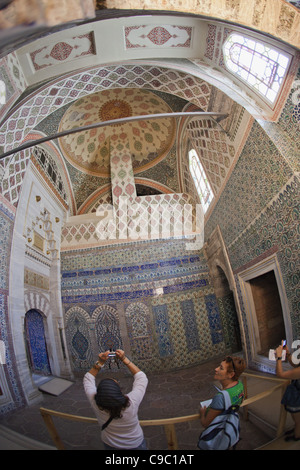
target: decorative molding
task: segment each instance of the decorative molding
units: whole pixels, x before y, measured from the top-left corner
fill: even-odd
[[[173,25],[160,25],[148,25],[128,26],[124,27],[124,33],[126,49],[143,48],[175,48],[177,47],[190,48],[191,46],[193,31],[193,27]]]
[[[77,59],[83,56],[95,54],[94,37],[94,33],[92,32],[80,35],[69,37],[64,33],[64,40],[53,44],[49,43],[40,49],[30,52],[30,59],[31,59],[33,68],[38,71],[44,68],[62,64],[67,61]]]

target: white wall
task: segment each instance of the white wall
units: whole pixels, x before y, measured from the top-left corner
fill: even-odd
[[[64,358],[60,339],[59,328],[63,328],[63,320],[60,293],[60,262],[59,258],[60,246],[61,226],[66,216],[65,211],[58,203],[32,163],[30,163],[25,176],[16,216],[12,244],[10,274],[9,318],[15,356],[21,383],[28,404],[32,404],[41,398],[36,385],[27,360],[24,337],[24,320],[26,312],[31,309],[35,309],[44,315],[45,334],[51,371],[54,376],[71,377],[71,372],[68,357]],[[44,250],[39,249],[33,246],[34,230],[44,239]],[[24,269],[37,276],[32,275],[30,281],[25,284],[24,279]],[[40,200],[35,200],[38,195]],[[41,280],[42,284],[36,280]],[[59,220],[55,220],[56,216]]]

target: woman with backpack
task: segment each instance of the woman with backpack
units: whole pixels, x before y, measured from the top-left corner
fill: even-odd
[[[227,356],[215,370],[214,379],[219,381],[222,387],[214,397],[208,407],[201,407],[199,412],[200,416],[200,422],[205,429],[200,436],[198,446],[201,449],[224,450],[231,447],[237,443],[239,439],[239,421],[238,410],[244,399],[244,387],[239,378],[242,373],[246,368],[246,364],[243,358],[232,356]]]

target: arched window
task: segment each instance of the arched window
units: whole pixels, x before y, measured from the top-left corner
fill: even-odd
[[[189,152],[189,168],[202,205],[204,213],[206,212],[214,196],[208,180],[203,167],[195,150],[191,149]]]
[[[245,81],[268,100],[272,103],[274,102],[280,89],[291,58],[288,54],[284,54],[279,50],[272,46],[257,41],[251,38],[233,32],[227,39],[223,47],[223,54],[226,67],[240,78]]]

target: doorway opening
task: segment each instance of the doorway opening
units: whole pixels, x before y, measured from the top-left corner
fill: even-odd
[[[276,253],[267,258],[239,273],[239,280],[241,288],[242,299],[245,311],[247,323],[247,346],[250,353],[249,359],[253,360],[256,365],[260,364],[267,368],[271,366],[274,373],[274,364],[268,358],[269,349],[275,349],[281,342],[281,340],[286,339],[288,344],[292,344],[292,328],[288,301],[279,262]]]
[[[41,313],[36,310],[32,309],[27,312],[25,316],[25,334],[26,344],[28,359],[30,367],[32,373],[40,375],[47,376],[51,375],[51,370],[48,355],[45,333],[44,323],[44,319]]]
[[[259,335],[259,347],[257,351],[258,355],[268,356],[269,349],[275,349],[281,342],[281,340],[286,338],[285,326],[284,322],[283,313],[280,296],[274,271],[273,270],[249,280],[255,308]]]

